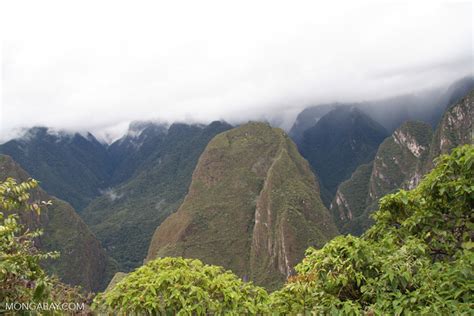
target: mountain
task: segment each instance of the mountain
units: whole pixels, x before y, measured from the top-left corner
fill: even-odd
[[[433,168],[433,160],[441,154],[449,153],[451,149],[461,145],[473,143],[474,97],[474,89],[446,110],[434,133],[432,131],[430,125],[420,122],[406,122],[380,145],[374,160],[371,164],[359,166],[349,179],[341,184],[330,207],[331,212],[336,219],[336,223],[342,233],[361,234],[373,221],[368,217],[376,207],[378,199],[387,194],[400,189],[412,189],[418,184],[424,175]]]
[[[293,140],[296,144],[300,144],[303,138],[304,132],[315,125],[321,118],[336,107],[342,105],[336,103],[334,104],[330,104],[320,105],[313,107],[309,107],[305,109],[300,113],[298,115],[288,134]]]
[[[399,188],[410,189],[416,186],[424,173],[424,165],[428,157],[432,133],[430,125],[420,122],[406,122],[381,144],[378,149],[373,162],[358,167],[349,179],[340,185],[330,208],[341,231],[359,235],[373,223],[369,219],[369,215],[377,206],[377,201],[383,196]]]
[[[219,265],[259,284],[272,288],[282,284],[287,277],[292,274],[293,266],[302,258],[307,247],[311,245],[319,247],[338,233],[330,215],[320,199],[318,184],[306,160],[301,157],[295,145],[283,131],[263,123],[249,123],[215,136],[201,156],[192,177],[192,181],[185,199],[177,211],[171,215],[157,228],[150,245],[147,260],[164,256],[180,256],[200,259],[205,263]]]
[[[107,162],[108,155],[105,146],[97,141],[93,135],[70,134],[62,132],[58,132],[42,127],[36,127],[27,131],[22,137],[8,141],[0,146],[0,153],[11,156],[18,163],[34,178],[41,182],[42,187],[50,193],[70,203],[80,212],[89,202],[99,194],[99,190],[103,187],[109,176],[110,168]]]
[[[468,76],[457,81],[450,85],[442,97],[441,103],[440,112],[435,114],[436,124],[440,120],[449,106],[456,103],[465,96],[472,90],[474,89],[474,76]]]
[[[333,201],[330,205],[330,210],[333,216],[335,222],[338,228],[341,233],[350,233],[354,235],[361,235],[370,225],[370,223],[367,208],[367,197],[370,178],[373,167],[373,162],[361,165],[355,170],[350,179],[347,180],[340,184]]]
[[[217,134],[232,127],[227,123],[213,122],[208,126],[200,125],[174,124],[170,127],[165,124],[144,121],[131,123],[128,132],[121,138],[110,145],[100,143],[90,134],[59,132],[47,128],[39,127],[31,128],[23,136],[0,145],[0,153],[9,154],[23,166],[48,192],[72,204],[113,256],[117,258],[122,269],[128,270],[140,264],[145,256],[148,243],[154,230],[163,219],[178,207],[185,195],[190,183],[192,172],[201,153],[210,139]]]
[[[387,135],[386,130],[380,125],[356,107],[339,106],[334,109],[325,115],[312,127],[304,132],[302,140],[299,147],[301,153],[308,161],[318,176],[323,186],[334,196],[337,186],[343,181],[349,178],[354,170],[361,164],[371,162],[380,143],[384,140]]]
[[[429,148],[432,137],[432,129],[428,124],[420,122],[406,122],[381,144],[374,159],[369,188],[369,203],[373,201],[377,201],[389,192],[397,188],[412,189],[419,183],[423,174],[423,169],[429,155]]]
[[[428,162],[427,169],[431,168],[433,159],[441,154],[445,154],[449,153],[451,149],[462,144],[473,143],[474,136],[473,132],[474,112],[474,89],[468,93],[454,105],[449,108],[444,114],[438,126],[434,135],[430,149],[430,158]]]
[[[459,79],[448,86],[415,93],[396,96],[377,100],[353,103],[338,103],[318,105],[312,106],[305,109],[298,115],[296,120],[291,129],[289,134],[296,143],[299,144],[305,131],[314,126],[319,119],[331,110],[338,106],[354,106],[366,113],[374,120],[382,125],[385,129],[391,133],[406,121],[421,121],[429,124],[435,129],[441,117],[449,105],[453,104],[474,88],[474,77],[470,76]]]
[[[69,284],[82,286],[85,290],[92,291],[102,290],[107,284],[114,272],[114,262],[108,258],[100,243],[71,206],[66,202],[49,195],[43,189],[39,188],[32,193],[34,200],[51,201],[52,205],[43,208],[40,217],[31,212],[19,212],[21,222],[30,229],[42,229],[44,233],[36,242],[36,246],[45,251],[60,251],[60,257],[47,262],[45,267],[49,273],[57,274],[62,281]],[[0,155],[0,182],[11,176],[19,182],[27,180],[31,177],[10,157],[5,155]]]
[[[127,271],[141,265],[146,255],[148,245],[155,229],[166,217],[177,209],[185,196],[191,180],[192,173],[203,150],[210,140],[216,135],[231,128],[229,124],[222,122],[213,122],[207,126],[201,125],[173,124],[166,131],[160,126],[147,126],[138,137],[131,139],[130,133],[117,143],[111,145],[110,152],[123,150],[123,162],[119,162],[117,170],[125,170],[119,174],[128,174],[132,176],[118,185],[104,190],[102,195],[96,198],[81,214],[84,220],[101,241],[111,256],[119,262],[121,269]],[[142,137],[145,133],[149,133],[147,137]],[[133,164],[133,168],[125,169]]]

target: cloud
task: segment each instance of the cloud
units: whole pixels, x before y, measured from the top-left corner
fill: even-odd
[[[380,98],[444,85],[473,71],[472,3],[468,2],[439,4],[431,2],[399,3],[347,3],[323,4],[312,1],[242,1],[229,3],[225,1],[111,2],[101,1],[72,3],[63,1],[2,3],[2,51],[0,139],[6,139],[16,128],[43,125],[62,129],[82,131],[88,130],[106,137],[123,132],[129,121],[146,119],[203,122],[219,119],[235,122],[250,119],[268,119],[288,125],[301,108],[310,104]]]

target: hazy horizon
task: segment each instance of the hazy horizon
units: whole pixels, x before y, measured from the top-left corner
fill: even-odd
[[[336,102],[356,102],[382,99],[446,86],[460,78],[473,75],[472,2],[440,3],[414,3],[316,4],[310,1],[294,4],[270,2],[227,4],[216,1],[192,3],[185,7],[172,3],[130,7],[117,3],[84,3],[72,5],[54,1],[47,4],[32,2],[28,11],[19,3],[1,4],[5,16],[2,21],[1,66],[0,142],[17,135],[19,130],[35,126],[45,126],[60,130],[84,132],[89,131],[100,139],[115,138],[123,134],[131,121],[146,120],[205,123],[216,120],[224,120],[232,124],[252,120],[280,121],[281,127],[288,129],[299,111],[308,106]]]

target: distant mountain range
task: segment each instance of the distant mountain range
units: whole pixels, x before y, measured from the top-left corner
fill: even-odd
[[[429,124],[435,128],[447,107],[466,95],[470,90],[474,89],[474,77],[465,77],[455,82],[445,89],[437,89],[411,94],[397,96],[385,99],[371,101],[352,103],[337,103],[318,105],[308,107],[301,112],[297,117],[295,122],[288,133],[297,144],[301,142],[304,132],[316,124],[319,119],[335,108],[340,106],[355,107],[361,110],[368,115],[375,121],[382,125],[387,131],[391,133],[403,123],[406,121],[421,121]]]
[[[300,260],[309,244],[318,247],[339,233],[360,234],[371,225],[370,214],[376,207],[379,198],[399,188],[412,188],[432,168],[434,158],[460,144],[473,143],[474,80],[466,77],[446,90],[365,103],[331,104],[308,108],[301,112],[288,136],[280,129],[256,122],[235,127],[219,121],[204,125],[178,123],[169,125],[149,122],[133,122],[124,136],[110,145],[99,142],[93,135],[56,132],[44,127],[33,127],[22,136],[0,145],[0,159],[0,174],[3,178],[10,176],[23,180],[30,176],[40,181],[42,189],[37,194],[55,202],[42,219],[22,218],[26,224],[44,228],[46,233],[38,245],[43,248],[60,250],[65,256],[47,266],[49,270],[57,273],[66,283],[83,285],[88,290],[102,289],[117,269],[127,272],[141,265],[145,259],[171,255],[200,258],[206,263],[222,265],[243,277],[271,289],[277,287],[292,273],[293,265]]]

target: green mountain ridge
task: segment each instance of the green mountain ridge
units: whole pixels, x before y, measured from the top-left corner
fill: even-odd
[[[309,246],[321,247],[324,243],[338,233],[336,228],[327,210],[319,197],[319,188],[307,162],[301,157],[295,145],[283,131],[262,123],[249,123],[220,134],[210,141],[202,155],[194,172],[188,193],[179,209],[165,220],[155,231],[148,252],[147,260],[157,257],[168,256],[181,256],[201,259],[204,263],[221,265],[242,277],[271,288],[276,288],[291,274],[294,264],[303,258],[305,249]]]

